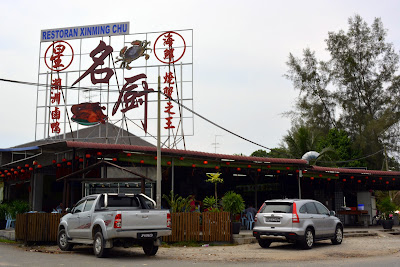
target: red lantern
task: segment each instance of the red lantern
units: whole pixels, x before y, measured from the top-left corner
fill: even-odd
[[[246,167],[251,168],[251,165],[250,164]]]
[[[359,183],[361,183],[361,180],[356,181]]]
[[[97,152],[97,156],[102,156],[102,152]]]
[[[371,181],[374,183],[377,181],[373,180]]]
[[[389,184],[389,181],[386,181],[386,184]]]
[[[331,178],[327,178],[328,181],[331,181]]]
[[[79,158],[79,162],[84,162],[84,159],[83,158]]]
[[[395,181],[395,178],[392,178],[393,181]]]
[[[354,176],[349,177],[352,179],[354,179]]]
[[[368,180],[369,178],[370,177],[366,176],[365,179]]]
[[[17,166],[17,169],[21,169],[21,167],[19,166]]]
[[[267,165],[267,168],[271,168],[271,165]]]
[[[21,173],[25,173],[25,170],[23,169],[22,168]]]
[[[192,164],[192,167],[195,168],[197,166],[194,164]]]
[[[18,172],[19,171],[14,171],[14,175],[15,173],[17,176]]]
[[[237,171],[241,171],[241,168],[239,167],[238,166]]]
[[[40,164],[36,167],[41,168],[42,168],[42,164],[41,166]]]
[[[90,154],[86,154],[85,156],[86,158],[90,158],[92,156]]]
[[[4,170],[5,173],[8,173],[8,170]]]
[[[206,164],[204,165],[208,164],[208,161],[204,161],[203,164]]]
[[[60,167],[61,167],[61,164],[59,163],[55,166]]]
[[[11,176],[11,173],[7,173],[8,176]]]
[[[29,164],[25,164],[25,167],[28,168],[29,166]]]
[[[52,163],[55,164],[56,162],[56,160],[52,160]]]
[[[320,174],[319,173],[319,177],[322,177],[324,175]]]
[[[183,159],[184,161],[184,157],[183,157],[178,158],[182,161]]]
[[[65,162],[68,160],[65,158],[63,158],[62,161]]]
[[[346,182],[346,179],[341,180],[344,182]]]
[[[71,162],[67,162],[67,165],[70,166],[73,164]]]
[[[379,180],[382,180],[382,177],[379,177]]]
[[[117,161],[117,157],[116,159],[115,157],[111,160],[116,161]]]
[[[279,170],[275,171],[279,174],[281,171]]]
[[[144,162],[144,160],[140,160],[140,163],[143,164]]]
[[[335,177],[338,177],[339,175],[340,174],[335,174]]]
[[[219,168],[219,166],[215,166],[215,169],[218,170]]]
[[[170,160],[169,162],[168,160],[167,165],[171,165],[172,164]]]
[[[261,172],[261,169],[259,168],[256,170],[259,172]]]
[[[287,170],[290,170],[290,167],[286,167]]]
[[[33,161],[33,165],[37,165],[39,163],[37,161]]]
[[[310,177],[311,180],[314,180],[314,177]]]
[[[155,156],[154,159],[157,160],[157,156]]]
[[[133,155],[131,153],[127,153],[127,156],[130,157]]]
[[[230,165],[230,162],[226,162],[226,165]]]
[[[33,168],[31,167],[29,167],[29,171],[33,171]]]
[[[14,168],[11,168],[11,172],[15,171],[14,170]]]

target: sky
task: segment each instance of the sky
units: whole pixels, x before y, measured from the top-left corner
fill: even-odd
[[[277,147],[291,126],[291,118],[284,117],[283,113],[292,110],[298,93],[284,76],[288,69],[286,65],[289,53],[301,58],[303,48],[314,50],[318,59],[328,59],[325,42],[329,31],[348,30],[348,18],[358,14],[370,25],[376,17],[381,17],[384,27],[388,30],[387,41],[393,43],[396,51],[400,51],[400,3],[396,1],[367,1],[363,0],[311,1],[253,1],[183,0],[158,1],[154,0],[138,1],[40,1],[0,0],[0,21],[0,78],[31,82],[36,82],[38,78],[40,35],[41,30],[47,29],[130,21],[130,34],[187,29],[193,29],[193,107],[196,112],[226,129],[265,147],[272,148]],[[6,148],[33,141],[35,137],[36,87],[32,86],[0,82],[0,148]],[[249,155],[256,150],[265,149],[235,136],[195,116],[194,121],[194,135],[185,137],[186,149],[198,151]]]

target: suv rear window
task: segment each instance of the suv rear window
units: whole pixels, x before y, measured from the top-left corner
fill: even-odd
[[[260,213],[292,213],[293,205],[293,203],[285,202],[265,202],[261,210],[260,209]]]

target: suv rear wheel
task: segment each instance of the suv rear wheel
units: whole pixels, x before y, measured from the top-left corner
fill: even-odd
[[[314,243],[314,233],[312,229],[311,228],[307,228],[305,232],[304,239],[302,242],[302,245],[303,249],[311,249],[313,247]]]
[[[268,248],[272,242],[270,240],[262,239],[258,239],[258,241],[259,245],[263,248]]]
[[[337,245],[342,243],[343,239],[343,231],[341,226],[337,226],[335,232],[334,238],[331,239],[332,244]]]

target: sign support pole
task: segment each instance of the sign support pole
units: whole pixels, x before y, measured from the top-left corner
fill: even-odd
[[[161,98],[160,94],[161,90],[160,69],[159,67],[158,69],[158,93],[157,91],[158,96],[158,100],[157,121],[157,170],[156,191],[156,199],[157,209],[161,209],[161,182],[162,178],[161,165],[161,118]]]

